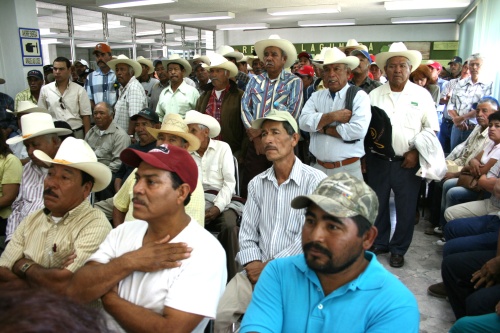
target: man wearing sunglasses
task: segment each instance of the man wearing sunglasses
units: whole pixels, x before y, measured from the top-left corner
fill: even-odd
[[[76,138],[84,139],[85,134],[90,130],[90,124],[91,106],[89,98],[85,89],[79,85],[71,81],[70,61],[64,57],[57,57],[53,63],[53,72],[55,81],[42,87],[38,102],[38,106],[48,109],[54,120],[61,120],[67,122],[71,127]]]

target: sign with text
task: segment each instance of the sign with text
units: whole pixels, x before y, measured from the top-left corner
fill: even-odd
[[[43,62],[42,57],[42,49],[39,29],[23,28],[19,28],[19,33],[23,62],[23,66],[42,66]]]

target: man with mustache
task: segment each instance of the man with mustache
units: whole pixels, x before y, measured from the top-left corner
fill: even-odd
[[[26,148],[30,161],[24,165],[22,178],[19,193],[12,205],[12,213],[8,218],[6,234],[6,242],[10,241],[14,232],[25,217],[43,207],[43,183],[48,171],[47,166],[32,153],[36,150],[41,150],[52,158],[55,156],[61,143],[59,136],[71,134],[71,130],[65,129],[55,128],[52,118],[48,113],[38,112],[22,115],[20,122],[24,136],[18,136],[7,140],[7,144],[14,144],[19,142],[23,142]]]
[[[93,52],[95,56],[98,68],[88,76],[85,85],[85,87],[93,109],[96,104],[100,102],[105,101],[114,106],[117,99],[118,85],[115,86],[116,80],[115,72],[106,64],[112,59],[112,51],[108,44],[102,43],[98,43]]]
[[[15,97],[15,111],[18,111],[18,105],[19,101],[30,101],[37,105],[41,89],[44,83],[44,79],[43,75],[40,71],[36,70],[32,70],[28,72],[27,77],[29,88],[18,93]]]
[[[297,120],[303,103],[303,89],[302,80],[295,75],[284,70],[292,65],[297,58],[297,52],[294,45],[289,41],[281,38],[277,35],[272,35],[267,39],[255,42],[255,48],[258,58],[264,62],[266,72],[252,77],[248,83],[241,101],[241,115],[250,143],[243,161],[242,176],[242,196],[246,197],[247,184],[257,175],[270,167],[270,162],[266,159],[261,141],[261,128],[254,129],[251,125],[252,121],[266,116],[275,107],[275,103],[280,104],[279,108],[287,109],[290,114]]]
[[[239,242],[240,250],[235,258],[245,269],[239,273],[228,283],[226,290],[219,303],[215,325],[215,332],[225,332],[244,314],[252,296],[252,291],[264,267],[275,258],[287,257],[301,253],[300,231],[303,224],[303,211],[293,211],[289,209],[289,202],[296,196],[309,194],[313,192],[319,182],[326,176],[323,172],[302,163],[294,154],[294,148],[298,142],[299,138],[297,122],[288,111],[279,111],[272,109],[267,115],[252,122],[252,129],[260,129],[263,149],[268,160],[272,162],[272,167],[257,176],[248,184],[248,197],[243,212],[239,236]]]
[[[83,140],[70,137],[63,142],[54,158],[39,150],[33,152],[34,156],[49,167],[44,183],[43,200],[43,207],[25,218],[14,233],[11,240],[0,258],[0,280],[4,288],[43,288],[66,296],[67,288],[77,270],[84,265],[90,255],[96,251],[112,228],[102,212],[92,207],[88,199],[89,194],[94,191],[100,191],[108,185],[111,179],[111,173],[108,167],[98,161],[89,145]]]
[[[403,283],[380,264],[374,254],[367,251],[377,236],[377,229],[374,225],[378,210],[378,199],[374,191],[361,180],[346,173],[340,173],[323,180],[312,194],[299,196],[291,201],[291,206],[296,209],[306,209],[304,225],[302,229],[302,246],[304,254],[274,260],[267,265],[260,278],[242,322],[241,332],[395,332],[400,331],[416,333],[419,331],[419,312],[416,299]]]
[[[299,121],[302,130],[310,133],[311,136],[309,150],[316,158],[316,163],[314,167],[330,175],[342,172],[346,172],[358,178],[363,180],[360,158],[365,155],[364,140],[371,118],[370,102],[367,93],[359,88],[349,88],[348,79],[352,70],[357,68],[360,60],[354,56],[347,56],[336,47],[325,51],[323,66],[324,70],[323,83],[328,89],[318,91],[310,97],[302,110]],[[355,95],[351,106],[347,105],[348,92]],[[355,89],[353,93],[350,89]]]

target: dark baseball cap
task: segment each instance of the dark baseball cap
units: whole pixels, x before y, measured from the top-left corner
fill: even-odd
[[[27,78],[31,77],[35,77],[39,79],[43,80],[44,78],[43,74],[40,71],[36,70],[32,70],[27,73]]]
[[[297,59],[300,59],[301,57],[305,57],[311,60],[312,58],[310,54],[306,52],[302,52],[298,54]]]
[[[156,112],[148,108],[144,108],[138,113],[130,117],[130,119],[135,121],[138,117],[142,117],[151,121],[156,124],[160,122],[159,119],[158,114],[156,114]]]
[[[49,71],[52,72],[53,70],[53,66],[54,65],[51,64],[43,66],[43,69],[44,73],[49,72]]]
[[[463,61],[461,57],[456,56],[452,58],[448,64],[448,65],[452,63],[458,63],[462,64]]]

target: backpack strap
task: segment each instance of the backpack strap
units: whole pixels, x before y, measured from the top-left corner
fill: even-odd
[[[353,101],[357,93],[362,89],[354,85],[350,85],[346,93],[346,100],[344,108],[349,110],[353,111]]]

